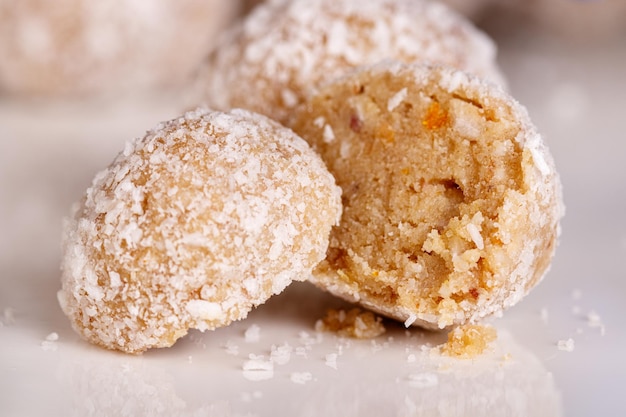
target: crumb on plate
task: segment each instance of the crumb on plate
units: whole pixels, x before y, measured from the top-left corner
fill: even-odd
[[[489,347],[491,343],[497,339],[497,332],[494,327],[486,325],[464,325],[456,328],[448,334],[448,339],[446,343],[438,347],[442,354],[452,357],[467,359],[474,358],[484,353]]]
[[[383,334],[386,330],[382,322],[382,318],[369,311],[365,311],[359,308],[354,308],[346,312],[344,309],[328,309],[324,318],[317,321],[315,325],[316,331],[335,332],[340,336],[344,336],[362,339],[374,338]]]

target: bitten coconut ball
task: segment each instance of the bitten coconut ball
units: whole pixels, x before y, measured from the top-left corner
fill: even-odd
[[[56,0],[52,2],[45,0],[0,0],[0,93],[19,95],[69,95],[114,94],[180,85],[188,80],[212,48],[217,34],[235,18],[240,8],[240,1],[202,0]]]
[[[496,49],[492,41],[464,18],[440,3],[420,0],[274,0],[260,5],[240,24],[227,33],[209,58],[199,77],[200,101],[220,109],[243,107],[266,115],[285,124],[293,110],[322,85],[345,73],[349,69],[390,59],[408,62],[423,60],[451,65],[501,83],[503,79],[495,61]]]
[[[262,116],[241,110],[226,113],[198,110],[158,126],[141,139],[130,142],[109,168],[98,174],[64,227],[64,255],[62,265],[62,288],[58,294],[61,306],[76,331],[89,342],[111,349],[137,354],[149,348],[170,346],[191,328],[202,330],[214,329],[245,317],[251,309],[281,291],[293,280],[304,280],[325,256],[331,226],[337,223],[341,212],[340,191],[319,156],[300,138],[290,130]]]
[[[360,70],[327,86],[309,100],[297,116],[293,128],[318,151],[342,188],[344,209],[340,225],[333,228],[327,257],[314,271],[312,282],[332,293],[399,320],[429,328],[440,328],[474,322],[514,305],[544,276],[553,256],[563,210],[560,182],[551,155],[529,119],[526,110],[498,87],[452,68],[394,64],[388,64]]]

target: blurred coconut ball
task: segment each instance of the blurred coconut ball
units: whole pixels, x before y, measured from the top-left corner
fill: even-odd
[[[242,8],[239,0],[56,0],[54,4],[46,0],[0,0],[0,93],[43,96],[64,95],[114,94],[177,86],[185,82],[212,48],[218,33],[236,17]]]

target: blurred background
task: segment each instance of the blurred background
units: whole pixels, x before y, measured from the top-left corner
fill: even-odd
[[[56,363],[114,354],[83,349],[58,307],[61,220],[101,168],[106,167],[128,140],[139,136],[160,121],[174,117],[184,111],[195,73],[224,29],[237,21],[259,2],[222,0],[126,1],[47,0],[0,0],[0,415],[30,415],[48,409],[59,412],[75,401],[72,391],[46,394],[59,378]],[[626,0],[447,0],[493,38],[499,47],[498,60],[508,80],[511,94],[526,107],[552,151],[563,182],[567,210],[560,244],[551,272],[537,289],[495,324],[513,338],[553,380],[565,416],[624,416],[626,409],[622,396],[626,381],[626,330],[622,320],[626,315],[626,181]],[[53,331],[73,346],[53,359],[40,343]],[[287,292],[282,300],[296,305],[309,296],[298,290]],[[558,340],[574,340],[575,349],[568,353],[557,348]],[[27,396],[41,399],[40,404],[19,401]],[[195,379],[197,370],[189,370],[186,378]],[[189,356],[196,345],[184,345]],[[333,303],[318,293],[322,303]],[[96,383],[86,390],[101,389]],[[265,321],[262,308],[258,318]]]

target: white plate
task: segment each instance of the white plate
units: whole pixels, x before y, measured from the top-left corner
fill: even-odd
[[[80,341],[57,306],[60,221],[97,171],[106,165],[122,147],[123,141],[176,114],[176,103],[165,99],[108,106],[104,103],[85,105],[0,101],[0,415],[5,416],[114,416],[322,416],[553,416],[626,415],[623,396],[626,385],[626,335],[623,322],[626,312],[626,142],[624,138],[624,110],[626,106],[626,39],[586,46],[571,45],[562,40],[503,27],[498,31],[503,69],[509,76],[512,93],[526,106],[552,149],[563,179],[568,212],[563,224],[562,243],[547,279],[503,318],[493,321],[499,332],[492,351],[474,360],[454,360],[431,354],[430,346],[443,342],[445,336],[386,322],[387,333],[373,340],[349,340],[314,331],[314,323],[330,307],[344,304],[305,283],[297,284],[252,313],[248,319],[216,332],[192,333],[173,347],[134,357],[106,351]],[[250,358],[266,362],[275,351],[272,371],[243,371]],[[244,332],[258,325],[258,340]]]

